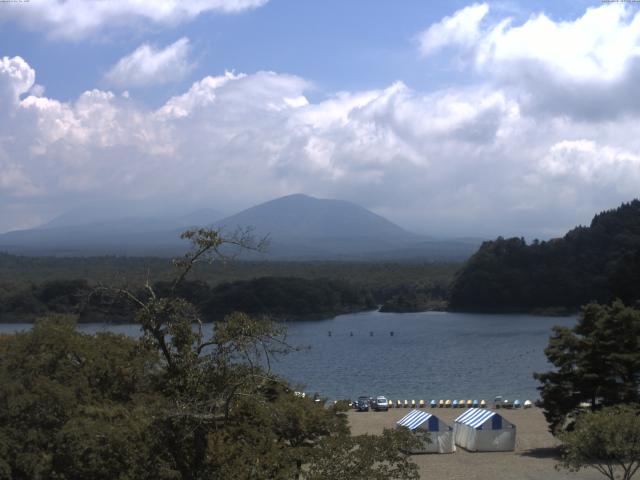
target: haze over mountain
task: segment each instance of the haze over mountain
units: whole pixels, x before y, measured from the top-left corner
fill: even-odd
[[[414,240],[421,237],[405,230],[385,218],[351,202],[332,199],[320,199],[302,194],[293,194],[262,203],[216,222],[216,226],[252,225],[257,231],[289,238],[299,238],[376,237],[382,239],[409,239]]]
[[[267,254],[245,254],[244,258],[260,258],[292,260],[347,260],[438,259],[449,260],[467,258],[481,242],[465,240],[438,241],[408,231],[384,218],[356,204],[340,200],[314,198],[306,195],[296,194],[274,199],[217,221],[212,210],[203,210],[186,216],[166,218],[126,218],[69,226],[69,215],[34,229],[11,232],[0,236],[0,249],[12,253],[47,255],[85,255],[108,254],[143,255],[177,255],[188,247],[178,236],[185,228],[196,226],[211,226],[231,233],[238,228],[252,227],[257,237],[268,237],[270,242]]]
[[[403,9],[388,2],[305,2],[290,0],[211,0],[170,2],[85,0],[81,1],[0,1],[0,45],[6,47],[0,61],[0,232],[31,228],[62,212],[92,203],[91,208],[114,211],[114,204],[124,204],[126,216],[146,216],[169,209],[214,206],[230,213],[288,193],[307,192],[326,198],[347,199],[384,215],[415,232],[445,237],[497,235],[547,239],[560,236],[575,224],[589,222],[593,212],[611,208],[636,195],[640,184],[640,95],[636,95],[640,76],[640,10],[636,1],[590,1],[403,2]],[[146,202],[145,212],[126,211],[126,204]]]
[[[64,214],[49,222],[33,229],[9,232],[0,236],[0,250],[12,253],[39,255],[66,255],[77,256],[115,254],[134,255],[172,255],[185,248],[185,244],[179,238],[179,233],[189,227],[210,224],[221,216],[219,212],[211,209],[201,209],[188,214],[162,217],[129,217],[92,221],[73,212]]]
[[[90,225],[105,229],[112,228],[126,230],[130,233],[138,231],[161,230],[166,230],[180,228],[184,226],[209,224],[225,216],[215,209],[203,208],[184,214],[179,214],[156,216],[145,215],[134,211],[126,216],[104,212],[92,213],[91,208],[78,208],[60,215],[45,223],[33,229],[49,229],[63,227],[76,227]]]

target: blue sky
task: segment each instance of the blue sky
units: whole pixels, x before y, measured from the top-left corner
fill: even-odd
[[[150,2],[34,1],[0,5],[0,231],[31,227],[86,204],[98,215],[151,214],[208,207],[229,212],[282,195],[296,192],[355,201],[411,229],[434,235],[519,235],[549,237],[588,220],[596,212],[637,196],[640,184],[639,101],[633,99],[640,76],[640,18],[638,4],[589,1],[471,2],[220,0]]]
[[[98,87],[107,69],[144,42],[166,47],[181,37],[188,37],[194,45],[197,67],[182,82],[149,91],[145,88],[136,93],[147,101],[156,104],[165,101],[168,96],[184,91],[191,82],[204,76],[231,70],[250,72],[265,70],[293,73],[313,81],[318,89],[317,95],[343,90],[356,90],[378,88],[399,80],[416,89],[434,89],[468,81],[468,74],[462,74],[450,66],[424,61],[415,47],[416,36],[429,25],[470,4],[459,0],[447,2],[409,0],[401,2],[360,0],[345,1],[329,0],[313,2],[289,0],[272,0],[262,7],[230,15],[223,15],[212,12],[203,14],[190,21],[166,28],[148,24],[141,28],[120,28],[111,33],[107,27],[95,35],[78,41],[51,38],[47,30],[33,31],[13,22],[4,22],[0,31],[0,45],[4,46],[3,55],[24,57],[38,73],[38,82],[47,86],[47,93],[57,99],[71,101],[84,91]],[[596,1],[528,1],[525,6],[502,1],[494,4],[494,9],[524,20],[533,12],[543,11],[560,20],[581,14],[587,6],[597,6]],[[4,8],[27,9],[28,5],[8,5]]]

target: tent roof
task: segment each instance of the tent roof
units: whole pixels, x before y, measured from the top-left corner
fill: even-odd
[[[412,410],[404,417],[397,422],[396,421],[397,425],[406,427],[412,430],[418,427],[427,421],[430,417],[434,416],[432,414],[422,411],[416,410]]]
[[[487,420],[496,415],[500,416],[497,412],[489,410],[477,408],[473,408],[468,410],[464,413],[456,418],[455,422],[474,428],[481,426]]]

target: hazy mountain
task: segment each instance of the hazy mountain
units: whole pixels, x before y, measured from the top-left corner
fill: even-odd
[[[239,227],[251,225],[257,237],[268,236],[270,244],[266,258],[297,260],[309,259],[360,260],[366,261],[415,260],[458,260],[467,258],[481,245],[481,240],[472,242],[467,239],[460,241],[437,240],[410,232],[384,218],[356,204],[342,200],[320,199],[300,194],[283,197],[252,207],[215,223],[215,227],[221,227],[230,232]]]
[[[252,226],[257,236],[270,236],[272,255],[289,254],[289,256],[308,255],[317,256],[355,253],[365,251],[385,250],[407,246],[426,238],[407,231],[386,219],[358,205],[342,200],[319,199],[300,194],[283,197],[252,207],[215,223],[215,227],[221,227],[228,231],[232,231],[237,227]]]
[[[269,236],[270,243],[267,254],[243,254],[243,258],[252,259],[260,258],[284,260],[456,260],[468,258],[481,242],[436,240],[410,232],[384,218],[354,203],[339,200],[319,199],[300,194],[283,197],[254,206],[218,221],[215,212],[207,209],[179,217],[154,218],[138,217],[115,219],[72,225],[66,224],[75,217],[66,215],[35,229],[11,232],[0,236],[0,250],[12,253],[46,255],[100,255],[104,254],[173,256],[182,252],[188,247],[179,237],[180,232],[191,226],[213,226],[231,234],[236,228],[252,227],[257,237]]]
[[[220,213],[210,209],[202,209],[184,215],[161,217],[129,217],[91,222],[87,218],[86,223],[69,224],[76,216],[67,214],[61,216],[41,226],[32,229],[9,232],[0,236],[0,249],[12,253],[43,255],[94,255],[113,254],[136,255],[174,255],[177,251],[186,248],[185,243],[179,239],[179,233],[189,227],[209,225],[220,217]]]
[[[240,225],[251,225],[260,233],[269,233],[286,238],[315,238],[332,237],[341,238],[360,237],[393,238],[420,238],[386,219],[356,204],[342,200],[320,199],[301,194],[294,194],[272,200],[247,209],[216,222],[218,226],[233,227]]]
[[[73,228],[87,226],[93,229],[124,231],[129,233],[156,230],[171,230],[187,226],[208,225],[221,218],[222,214],[216,210],[203,208],[186,214],[155,217],[146,216],[108,217],[102,214],[93,219],[85,213],[80,214],[76,211],[65,213],[44,224],[34,228],[33,230],[52,229],[67,227]]]

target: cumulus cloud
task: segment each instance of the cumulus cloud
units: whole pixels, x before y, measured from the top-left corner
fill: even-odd
[[[265,4],[269,0],[200,0],[196,1],[166,0],[107,1],[103,0],[38,0],[25,5],[10,5],[0,10],[0,20],[10,20],[15,21],[30,29],[46,29],[53,37],[71,40],[78,40],[86,37],[107,27],[120,26],[130,26],[142,21],[163,25],[174,25],[191,19],[206,12],[233,13],[259,7]]]
[[[143,44],[131,53],[118,61],[105,75],[105,80],[107,84],[119,87],[136,87],[169,83],[181,80],[192,70],[194,65],[190,63],[188,58],[190,46],[188,39],[184,37],[163,49],[158,49],[148,44]]]
[[[29,90],[34,85],[35,79],[35,71],[20,57],[3,57],[0,61],[0,106],[4,106],[4,111],[8,112],[11,105],[17,103],[21,95]]]
[[[615,146],[601,145],[592,140],[581,139],[579,140],[564,140],[551,146],[547,155],[542,158],[538,166],[538,171],[547,178],[565,180],[578,181],[599,189],[612,187],[631,196],[637,195],[640,182],[640,155]]]
[[[265,71],[246,74],[230,72],[202,78],[155,109],[145,108],[131,95],[117,95],[105,90],[89,90],[70,103],[28,93],[35,83],[35,72],[22,58],[3,59],[0,70],[0,102],[8,107],[0,136],[0,231],[16,227],[16,212],[33,221],[88,200],[108,205],[117,197],[120,202],[211,207],[229,211],[286,194],[297,192],[356,201],[410,227],[436,235],[558,234],[575,223],[587,221],[594,212],[631,198],[640,181],[640,129],[636,116],[616,122],[578,122],[565,115],[544,118],[522,108],[522,99],[510,89],[493,83],[423,93],[397,82],[380,89],[337,93],[313,102],[306,96],[313,84],[297,76]]]
[[[27,96],[13,104],[11,134],[0,141],[7,158],[18,159],[32,190],[24,188],[22,195],[49,196],[63,207],[86,195],[107,197],[117,191],[120,198],[148,198],[205,203],[235,199],[237,207],[296,191],[362,201],[372,206],[394,203],[400,209],[403,196],[389,193],[389,182],[395,182],[400,171],[407,175],[408,186],[421,197],[419,184],[436,190],[442,179],[453,177],[456,166],[478,161],[469,153],[494,148],[512,114],[517,115],[517,106],[499,92],[474,91],[419,94],[400,82],[378,90],[339,93],[311,104],[305,94],[312,84],[296,76],[263,71],[247,75],[227,72],[223,75],[206,77],[194,83],[185,93],[173,97],[156,110],[146,110],[133,99],[99,90],[87,91],[72,103],[45,97]],[[21,75],[4,74],[13,90],[26,91],[31,85],[21,84]],[[0,186],[0,195],[8,206],[18,194]],[[12,62],[29,67],[21,58]]]
[[[493,24],[481,26],[480,22],[490,10],[487,4],[464,8],[421,33],[421,51],[426,55],[446,46],[456,46],[472,52],[469,63],[476,70],[501,86],[513,89],[523,107],[542,113],[570,115],[583,120],[598,120],[640,111],[640,97],[635,93],[640,79],[640,10],[620,2],[587,9],[580,18],[557,22],[541,12],[518,26],[511,18],[504,18]]]
[[[598,81],[609,82],[620,78],[626,71],[629,61],[640,56],[640,12],[619,3],[588,9],[583,16],[572,21],[554,21],[543,14],[538,14],[521,25],[513,25],[510,19],[504,20],[498,25],[486,31],[478,45],[476,61],[480,68],[504,67],[508,68],[512,62],[526,61],[543,65],[559,77],[579,81]]]
[[[426,56],[436,53],[441,49],[447,46],[454,45],[464,47],[469,47],[473,46],[480,36],[480,23],[490,10],[487,4],[475,4],[457,11],[454,15],[446,17],[442,20],[434,24],[420,34],[418,38],[421,53]]]

